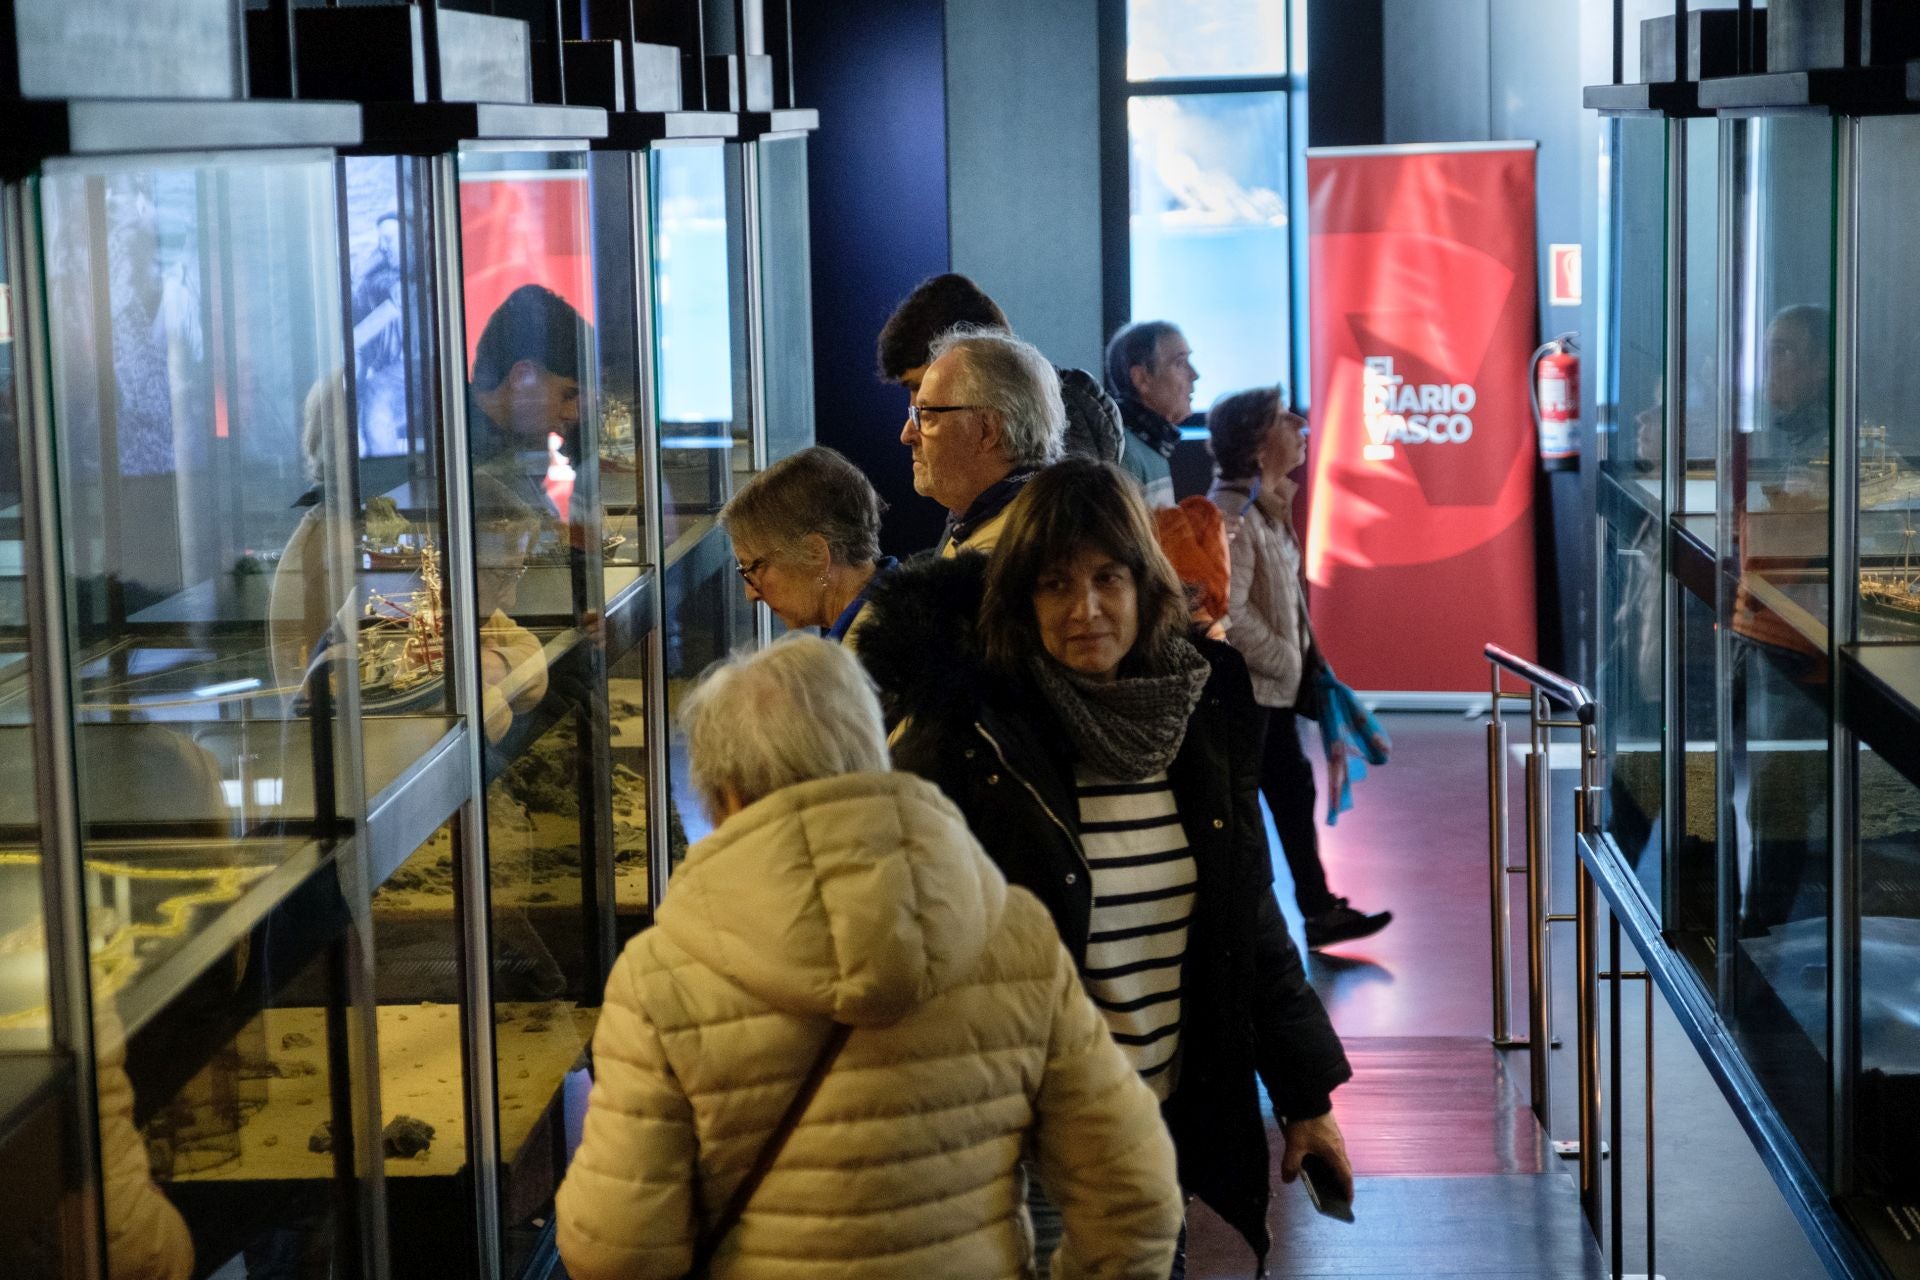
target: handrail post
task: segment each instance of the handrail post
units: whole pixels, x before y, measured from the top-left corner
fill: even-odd
[[[1487,726],[1490,884],[1491,967],[1493,1000],[1492,1013],[1492,1041],[1498,1049],[1515,1046],[1511,1033],[1511,934],[1510,897],[1507,887],[1509,850],[1508,811],[1507,733],[1501,710],[1502,695],[1499,667],[1491,665],[1491,702]]]
[[[1577,1041],[1578,1137],[1579,1186],[1582,1208],[1597,1238],[1601,1227],[1601,1161],[1603,1152],[1599,1134],[1601,1099],[1597,996],[1597,889],[1588,868],[1576,849],[1576,859]],[[1583,726],[1580,739],[1579,785],[1575,793],[1574,820],[1576,842],[1589,833],[1592,768],[1593,734],[1591,726]],[[1618,955],[1612,958],[1616,974],[1619,968]]]
[[[1548,872],[1545,833],[1548,805],[1548,774],[1544,748],[1547,734],[1542,722],[1547,718],[1545,695],[1535,690],[1530,701],[1530,747],[1526,762],[1526,876],[1528,896],[1529,1061],[1531,1103],[1542,1129],[1551,1132],[1551,1088],[1548,1053],[1552,1040],[1547,919],[1550,909],[1550,878]]]

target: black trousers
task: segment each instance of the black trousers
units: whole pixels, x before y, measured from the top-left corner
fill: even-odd
[[[1317,795],[1312,768],[1301,747],[1297,713],[1291,709],[1261,708],[1264,725],[1264,740],[1261,753],[1260,788],[1271,812],[1294,883],[1296,903],[1304,916],[1317,916],[1336,905],[1320,860],[1317,836]]]

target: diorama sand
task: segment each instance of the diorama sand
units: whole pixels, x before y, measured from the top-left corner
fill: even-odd
[[[332,1155],[309,1150],[309,1137],[330,1116],[323,1008],[284,1008],[264,1012],[268,1068],[264,1104],[242,1110],[237,1156],[203,1170],[175,1176],[177,1181],[238,1181],[330,1178]],[[405,1115],[434,1127],[434,1138],[427,1150],[409,1158],[387,1157],[384,1168],[388,1177],[451,1177],[466,1164],[459,1009],[451,1004],[384,1005],[378,1009],[383,1123]],[[513,1161],[590,1040],[598,1012],[562,1002],[500,1005],[496,1013],[496,1061],[501,1149]]]

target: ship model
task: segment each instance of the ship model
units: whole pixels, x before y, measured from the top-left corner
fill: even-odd
[[[445,678],[445,622],[442,603],[443,587],[436,548],[427,540],[419,551],[419,572],[422,588],[397,598],[371,591],[364,607],[359,636],[360,688],[363,708],[376,709],[417,704],[441,688]]]

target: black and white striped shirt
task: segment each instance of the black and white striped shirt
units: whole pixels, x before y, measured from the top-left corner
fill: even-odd
[[[1166,773],[1161,772],[1135,783],[1118,782],[1082,771],[1075,771],[1082,843],[1092,877],[1093,901],[1084,985],[1106,1017],[1113,1038],[1162,1101],[1171,1094],[1181,1018],[1181,980],[1197,874]]]

